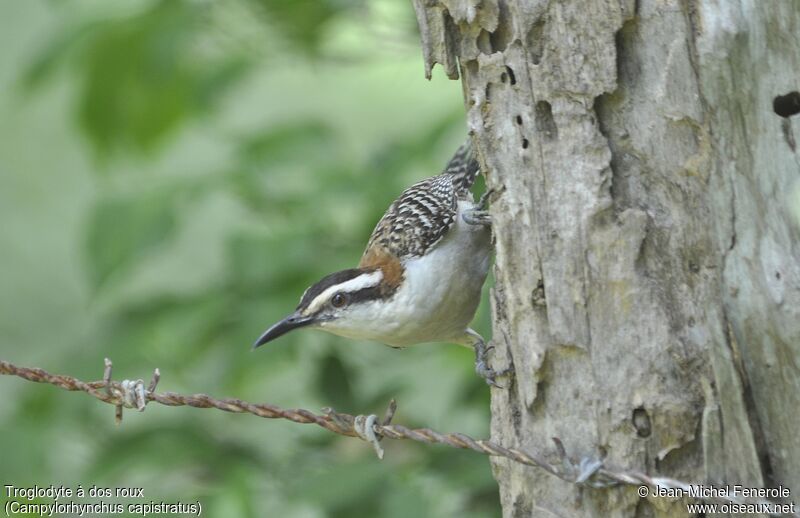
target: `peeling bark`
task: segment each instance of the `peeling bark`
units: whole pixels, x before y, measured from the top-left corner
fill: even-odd
[[[496,240],[496,287],[493,294],[495,368],[513,362],[517,374],[508,388],[492,390],[492,438],[512,447],[541,450],[558,436],[573,456],[604,456],[607,463],[699,482],[790,487],[793,496],[800,492],[800,227],[800,159],[793,139],[800,117],[791,118],[800,62],[800,3],[742,0],[414,0],[422,35],[427,76],[438,61],[452,79],[461,73],[469,126],[487,172],[487,185],[499,193],[491,208]],[[685,502],[658,498],[640,499],[633,487],[586,491],[538,471],[500,459],[492,461],[505,516],[687,516]]]

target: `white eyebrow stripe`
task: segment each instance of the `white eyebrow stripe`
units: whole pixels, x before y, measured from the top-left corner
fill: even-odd
[[[382,270],[377,270],[368,274],[362,274],[345,282],[329,287],[321,293],[311,302],[303,313],[309,315],[316,313],[330,298],[336,292],[340,292],[350,293],[358,291],[362,289],[374,287],[380,283],[383,277]]]

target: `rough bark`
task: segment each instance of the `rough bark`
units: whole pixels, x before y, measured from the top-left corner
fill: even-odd
[[[492,436],[505,445],[542,451],[558,436],[573,456],[605,456],[607,463],[698,482],[790,487],[793,497],[800,492],[800,226],[791,206],[798,203],[800,160],[794,140],[799,120],[776,115],[772,99],[800,88],[800,3],[735,0],[414,0],[422,35],[427,74],[438,61],[454,79],[461,72],[469,125],[487,171],[487,185],[499,193],[491,208],[496,242],[496,287],[493,293],[495,368],[513,361],[516,374],[507,388],[492,390]],[[584,490],[538,471],[501,459],[493,462],[505,516],[687,516],[685,501],[638,497],[635,488]],[[788,99],[781,110],[791,113],[794,101]]]

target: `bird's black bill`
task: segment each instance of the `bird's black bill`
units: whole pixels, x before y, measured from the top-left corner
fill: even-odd
[[[275,324],[263,333],[253,345],[253,349],[254,349],[283,335],[293,330],[310,324],[314,318],[310,317],[305,317],[294,313]]]

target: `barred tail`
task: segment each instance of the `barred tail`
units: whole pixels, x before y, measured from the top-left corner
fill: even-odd
[[[448,174],[454,177],[454,185],[458,191],[462,191],[470,189],[480,169],[479,165],[472,147],[472,143],[469,137],[458,149],[445,168],[442,174]]]

